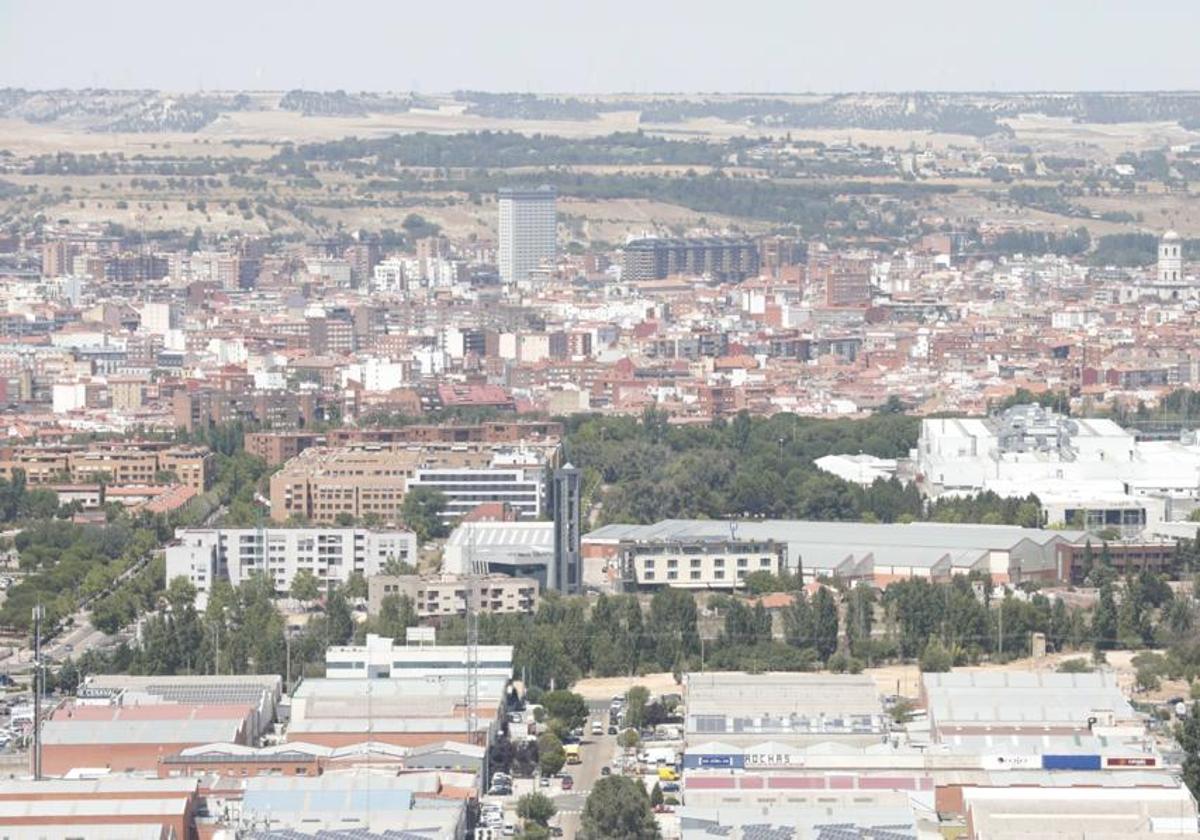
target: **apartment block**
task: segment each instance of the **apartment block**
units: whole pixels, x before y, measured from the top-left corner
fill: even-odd
[[[272,429],[299,429],[318,419],[318,407],[316,394],[284,391],[222,390],[211,388],[202,388],[193,390],[177,390],[172,397],[172,411],[175,426],[189,432],[237,421],[256,424]]]
[[[438,577],[379,575],[368,579],[368,602],[370,615],[377,615],[385,598],[394,595],[406,597],[412,602],[419,618],[431,618],[466,614],[467,607],[468,581],[459,575],[446,575]],[[496,613],[515,613],[532,614],[536,609],[539,597],[539,583],[531,578],[515,578],[504,575],[490,575],[476,580],[474,602],[480,610]]]
[[[163,473],[172,473],[180,483],[201,494],[211,486],[214,475],[214,454],[205,447],[173,446],[166,442],[146,441],[142,442],[101,443],[84,446],[61,445],[50,447],[27,446],[11,448],[0,453],[0,476],[10,480],[16,470],[23,470],[29,484],[45,484],[66,481],[74,483],[96,482],[103,478],[110,486],[147,485],[158,483]]]
[[[319,436],[313,433],[293,432],[250,432],[245,435],[244,446],[246,452],[263,459],[269,466],[277,466],[294,457],[304,450],[318,444]]]
[[[234,529],[181,529],[176,534],[177,543],[166,547],[166,576],[168,580],[181,576],[187,578],[197,590],[197,607],[203,609],[213,585],[219,580],[226,580],[235,586],[255,574],[265,575],[277,593],[287,593],[296,574],[302,570],[310,571],[323,586],[345,583],[355,571],[367,577],[378,575],[390,561],[415,563],[417,554],[416,536],[407,530],[374,530],[359,528],[238,528]]]
[[[533,271],[541,266],[544,261],[553,260],[556,253],[557,234],[556,195],[554,188],[545,186],[537,189],[501,189],[498,194],[499,255],[498,260],[501,280],[506,283],[526,282]]]
[[[760,256],[758,244],[754,240],[731,238],[665,239],[648,238],[632,241],[625,246],[622,280],[641,281],[660,279],[679,274],[713,277],[724,282],[741,280],[759,274]]]
[[[700,539],[661,544],[634,544],[626,547],[623,558],[626,576],[639,586],[650,588],[663,586],[698,589],[734,589],[743,584],[748,574],[761,571],[775,575],[786,569],[786,545],[772,541]]]
[[[536,518],[545,511],[544,472],[558,463],[560,448],[557,440],[516,445],[476,443],[460,444],[369,444],[339,447],[312,447],[301,452],[270,479],[271,517],[280,523],[296,516],[319,522],[335,522],[341,513],[357,518],[373,515],[385,521],[398,519],[406,491],[414,487],[428,487],[443,492],[447,498],[446,520],[461,517],[483,502],[508,502],[522,518]]]

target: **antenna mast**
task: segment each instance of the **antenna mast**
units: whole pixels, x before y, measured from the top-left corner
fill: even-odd
[[[474,744],[478,722],[478,713],[479,627],[478,604],[480,577],[475,554],[475,527],[477,523],[469,522],[464,525],[468,529],[465,559],[465,602],[467,633],[466,648],[466,683],[467,733],[468,743]]]

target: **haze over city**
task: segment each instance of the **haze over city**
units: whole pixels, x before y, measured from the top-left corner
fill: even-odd
[[[1200,840],[1200,208],[1199,6],[1187,2],[609,3],[38,3],[0,2],[0,836],[68,840],[1030,840]]]
[[[0,4],[0,74],[7,84],[31,88],[80,87],[151,88],[178,91],[237,89],[458,90],[607,93],[618,92],[831,92],[876,90],[1140,90],[1193,88],[1200,85],[1200,66],[1191,37],[1200,22],[1200,8],[1186,0],[1156,0],[1135,4],[1115,0],[1087,3],[1010,2],[1000,6],[933,0],[903,4],[752,0],[734,7],[708,0],[641,3],[626,0],[586,5],[540,0],[458,4],[450,22],[442,5],[354,0],[331,7],[321,4],[211,2],[204,9],[136,0],[111,6],[77,2],[52,4],[9,0]],[[52,60],[35,33],[56,30]]]

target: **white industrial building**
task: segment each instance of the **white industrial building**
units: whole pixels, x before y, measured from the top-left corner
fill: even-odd
[[[453,575],[466,575],[472,566],[478,572],[502,574],[513,577],[531,578],[544,587],[547,582],[547,571],[554,561],[554,523],[549,521],[531,521],[501,522],[479,521],[461,523],[450,535],[444,548],[442,572]]]
[[[1038,495],[1047,525],[1080,525],[1092,530],[1113,529],[1130,536],[1172,517],[1172,501],[1200,499],[1200,447],[1191,436],[1178,441],[1138,442],[1133,434],[1108,419],[1070,419],[1035,405],[1022,405],[990,418],[940,418],[923,420],[916,455],[916,468],[931,496],[965,495],[991,491],[1003,496]]]
[[[1058,576],[1058,546],[1083,540],[1085,532],[1036,529],[984,524],[823,522],[796,520],[666,520],[650,525],[611,524],[582,537],[586,581],[602,581],[605,573],[597,566],[617,570],[626,582],[642,587],[661,585],[718,588],[729,584],[730,578],[715,579],[716,571],[799,571],[806,581],[829,575],[848,582],[863,581],[882,587],[894,581],[915,578],[945,580],[956,574],[985,573],[995,582],[1018,582],[1028,579],[1055,580]],[[717,558],[726,558],[724,567],[714,565]],[[694,560],[702,562],[693,570]]]
[[[824,456],[815,460],[813,464],[823,471],[829,473],[849,482],[868,487],[878,480],[886,481],[897,476],[897,460],[880,458],[867,454],[861,453],[854,455],[841,455],[837,454]]]
[[[326,679],[388,679],[416,684],[429,683],[444,687],[458,685],[466,686],[467,660],[468,651],[466,645],[404,644],[389,638],[368,634],[363,645],[332,646],[326,650]],[[479,695],[490,699],[500,697],[512,675],[513,647],[481,644],[478,648],[478,665]]]
[[[413,563],[417,555],[416,535],[406,530],[374,530],[362,528],[226,528],[222,529],[181,529],[176,532],[176,542],[165,549],[167,581],[181,576],[187,578],[197,590],[196,607],[203,609],[213,585],[220,580],[228,580],[234,587],[254,574],[264,574],[278,593],[286,593],[300,570],[309,570],[322,586],[345,583],[355,571],[366,577],[379,574],[390,561]]]

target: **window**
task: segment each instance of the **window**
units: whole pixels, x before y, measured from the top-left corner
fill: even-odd
[[[668,580],[678,580],[678,571],[669,571],[667,576]]]
[[[696,559],[692,559],[690,565],[692,569],[697,569],[701,568],[702,560],[698,558],[694,558]]]
[[[748,566],[748,558],[738,558],[737,563],[738,568],[744,568]]]
[[[690,573],[690,580],[697,581],[701,579],[701,572],[698,570],[692,570]]]
[[[674,569],[678,567],[678,560],[673,558],[672,559],[668,559],[667,564],[669,569]]]
[[[760,558],[760,566],[763,568],[767,568],[771,567],[772,563],[771,559],[767,557]]]

